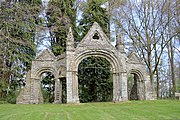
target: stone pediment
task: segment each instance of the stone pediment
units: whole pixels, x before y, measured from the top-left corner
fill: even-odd
[[[45,60],[50,61],[48,60],[52,61],[56,59],[55,55],[49,50],[47,49],[43,50],[35,59],[36,60]]]
[[[111,43],[109,39],[103,31],[102,29],[97,22],[94,22],[93,26],[90,29],[86,35],[82,40],[77,47],[86,47],[90,49],[92,48],[93,49],[106,49],[106,48],[110,49],[114,49],[114,48]]]
[[[135,52],[131,52],[128,56],[128,62],[131,63],[135,63],[138,64],[136,63],[143,64],[141,60],[137,55]]]

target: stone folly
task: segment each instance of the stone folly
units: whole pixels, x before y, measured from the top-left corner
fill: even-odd
[[[41,77],[42,73],[47,72],[51,72],[55,77],[54,103],[62,103],[62,79],[66,79],[67,103],[79,103],[78,86],[78,66],[82,60],[86,58],[91,56],[95,56],[104,58],[109,61],[112,67],[113,79],[113,100],[111,100],[115,102],[124,101],[130,100],[131,96],[136,96],[137,100],[153,100],[153,94],[152,87],[150,82],[150,78],[145,69],[145,66],[135,53],[133,52],[127,57],[124,51],[124,44],[122,38],[118,36],[116,43],[116,47],[112,46],[108,38],[105,34],[100,26],[95,22],[87,34],[77,46],[78,47],[74,47],[74,40],[71,28],[70,27],[67,39],[66,52],[58,56],[54,56],[52,52],[46,49],[32,61],[32,65],[31,70],[27,73],[26,78],[26,85],[17,98],[17,104],[36,104],[43,103],[43,98],[41,90]],[[135,93],[128,91],[128,75],[131,74],[134,76],[134,85],[132,89]]]

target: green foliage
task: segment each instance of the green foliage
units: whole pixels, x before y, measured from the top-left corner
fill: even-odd
[[[130,94],[132,90],[134,83],[134,75],[132,74],[131,73],[128,77],[128,96],[130,100]]]
[[[80,21],[79,25],[80,33],[82,34],[81,37],[82,38],[86,35],[88,31],[93,24],[95,22],[99,23],[100,27],[101,26],[105,33],[108,33],[108,27],[107,29],[108,23],[108,17],[106,9],[102,8],[101,6],[102,2],[94,0],[88,0],[86,5],[85,6],[83,11],[82,18]]]
[[[0,5],[0,57],[0,90],[0,97],[2,98],[6,98],[8,94],[9,89],[12,90],[16,90],[16,87],[21,84],[23,80],[23,76],[24,72],[30,69],[31,61],[32,59],[35,55],[36,49],[36,45],[34,44],[35,40],[36,25],[39,23],[38,19],[40,10],[41,8],[40,4],[40,0],[29,1],[27,0],[23,2],[11,2],[13,3],[6,2],[2,2]]]
[[[109,62],[106,59],[98,57],[92,57],[94,56],[86,58],[80,62],[78,69],[78,74],[79,88],[79,92],[80,102],[89,102],[112,101],[112,95],[113,83],[112,79],[111,66]]]
[[[58,55],[62,53],[66,50],[66,40],[69,28],[70,27],[72,27],[74,31],[74,36],[76,39],[78,35],[76,32],[76,10],[73,5],[74,5],[75,0],[50,0],[48,7],[47,13],[48,25],[47,25],[50,31],[51,40],[50,40],[52,52],[56,55]]]
[[[54,75],[50,72],[46,72],[48,73],[44,73],[40,76],[42,76],[41,85],[42,92],[44,101],[44,103],[53,103],[54,101],[54,88],[55,90],[54,85],[55,87]]]
[[[0,104],[11,103],[11,104],[15,104],[16,102],[17,94],[18,96],[19,92],[15,90],[11,89],[7,90],[9,91],[4,90],[5,93],[6,91],[6,95],[5,95],[1,97],[0,98]],[[0,91],[0,92],[2,95],[2,91]]]
[[[7,104],[7,101],[1,101],[0,99],[0,104]]]
[[[177,91],[179,91],[180,93],[180,79],[177,79],[178,83],[177,81]]]
[[[12,104],[16,104],[16,100],[18,93],[17,95],[17,91],[11,91],[13,90],[9,91],[9,92],[6,99],[7,102]]]

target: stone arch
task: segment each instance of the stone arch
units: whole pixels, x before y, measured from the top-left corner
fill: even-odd
[[[134,74],[138,75],[139,79],[139,81],[144,81],[144,77],[143,72],[140,72],[142,71],[137,68],[134,69],[132,69],[127,73],[130,74]]]
[[[152,86],[149,80],[149,76],[148,75],[143,68],[145,67],[144,65],[135,53],[133,51],[127,58],[124,51],[124,46],[123,42],[119,42],[117,41],[116,45],[116,49],[110,42],[110,41],[99,25],[95,22],[86,35],[79,44],[75,47],[74,37],[73,36],[72,30],[70,27],[67,37],[66,47],[66,51],[63,55],[56,56],[50,51],[46,49],[32,61],[32,66],[26,77],[26,84],[25,88],[21,92],[17,99],[17,103],[42,103],[41,94],[36,91],[40,91],[40,75],[44,72],[51,72],[55,77],[55,103],[61,103],[62,81],[59,79],[66,79],[66,83],[67,103],[79,103],[78,88],[78,79],[77,77],[78,67],[81,61],[86,58],[91,56],[95,56],[104,58],[110,63],[112,67],[113,77],[113,101],[115,102],[128,100],[127,83],[127,78],[129,73],[135,74],[138,78],[138,82],[139,86],[138,90],[140,94],[140,99],[154,99],[152,95]]]
[[[120,71],[120,66],[123,71],[123,68],[122,63],[121,65],[117,59],[117,57],[111,54],[107,51],[97,50],[95,51],[91,50],[87,50],[85,51],[83,53],[77,54],[77,56],[75,58],[72,66],[74,66],[74,68],[72,67],[75,71],[77,71],[79,63],[84,59],[91,56],[101,57],[106,59],[112,66],[112,69],[113,73],[119,73]]]
[[[51,72],[49,73],[53,74],[55,83],[55,85],[54,83],[55,87],[54,94],[56,90],[57,85],[56,87],[56,84],[57,72],[54,68],[50,67],[41,67],[37,68],[37,70],[33,71],[32,75],[33,74],[34,74],[34,78],[32,78],[33,80],[33,87],[32,85],[33,91],[32,89],[34,97],[33,100],[36,101],[32,103],[43,103],[43,98],[44,100],[41,87],[42,78],[41,77],[43,73]],[[54,96],[54,102],[55,100],[55,94]]]
[[[39,68],[35,73],[35,77],[36,79],[40,79],[41,74],[45,72],[50,72],[55,76],[53,77],[58,78],[58,72],[54,69],[51,67],[41,67],[43,68]]]
[[[131,93],[128,93],[128,98],[131,100],[144,100],[145,98],[145,83],[144,79],[145,81],[144,77],[145,77],[142,71],[136,68],[137,69],[131,69],[128,73],[128,75],[133,74],[134,80],[133,86],[131,90]],[[134,97],[134,98],[132,97],[133,95]]]
[[[77,103],[79,102],[78,89],[78,76],[77,78],[78,67],[81,61],[86,58],[92,56],[105,58],[111,65],[112,66],[113,78],[113,101],[121,101],[121,94],[122,90],[121,84],[121,80],[120,80],[122,75],[121,74],[122,70],[123,72],[123,67],[120,63],[115,55],[108,51],[100,50],[85,50],[84,52],[78,54],[77,53],[75,58],[71,60],[70,67],[71,75],[69,75],[72,79],[72,96],[67,96],[67,102],[70,103],[70,102]],[[71,86],[67,84],[67,87]],[[67,74],[66,76],[68,76]]]

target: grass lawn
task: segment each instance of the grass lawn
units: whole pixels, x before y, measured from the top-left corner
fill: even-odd
[[[180,120],[180,101],[176,100],[160,100],[156,101],[130,101],[118,103],[109,103],[111,102],[103,103],[90,103],[72,104],[74,105],[66,104],[44,104],[34,105],[12,104],[0,104],[0,120]]]

